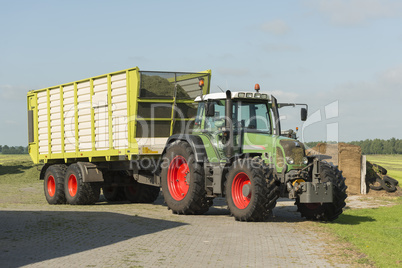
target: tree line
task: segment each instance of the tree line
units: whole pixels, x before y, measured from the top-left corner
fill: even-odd
[[[372,139],[374,140],[368,139],[359,141],[345,142],[348,144],[356,145],[361,147],[362,150],[362,154],[368,155],[373,154],[402,154],[402,139],[398,139],[392,138],[388,140],[376,139]],[[329,143],[331,144],[336,142],[307,142],[306,145],[311,148],[315,147],[318,143]]]
[[[349,144],[360,146],[362,150],[362,154],[368,155],[371,154],[402,154],[402,139],[392,138],[388,140],[376,139],[373,140],[369,139],[358,141],[346,142]],[[28,154],[28,147],[18,146],[11,146],[3,145],[5,146],[0,145],[0,153],[5,154]],[[337,142],[306,142],[307,147],[311,148],[315,147],[319,143],[326,143],[333,144]]]
[[[28,147],[18,146],[11,146],[3,145],[5,146],[0,145],[0,153],[5,154],[28,154]]]

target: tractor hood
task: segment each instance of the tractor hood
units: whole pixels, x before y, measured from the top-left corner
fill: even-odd
[[[243,153],[261,153],[264,160],[269,163],[276,163],[278,171],[281,171],[286,165],[288,170],[294,169],[298,169],[302,168],[306,166],[308,161],[305,154],[305,149],[304,144],[296,140],[285,137],[279,136],[260,133],[244,133],[243,149]]]

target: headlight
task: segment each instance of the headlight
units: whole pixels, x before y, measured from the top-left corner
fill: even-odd
[[[305,166],[306,165],[308,164],[308,158],[307,157],[303,157],[302,162]]]
[[[287,163],[291,165],[295,164],[294,163],[294,162],[293,158],[289,157],[286,157]]]

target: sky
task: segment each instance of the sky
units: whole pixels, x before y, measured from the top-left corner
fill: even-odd
[[[254,91],[254,83],[259,83],[262,91],[274,95],[280,103],[308,103],[309,117],[305,123],[300,121],[300,108],[281,108],[282,129],[299,128],[298,136],[304,141],[350,141],[379,138],[383,139],[402,138],[402,2],[387,0],[366,0],[234,1],[82,1],[19,1],[0,1],[0,145],[27,145],[27,120],[26,95],[29,90],[53,86],[137,66],[142,70],[175,71],[186,71],[193,72],[212,69],[211,92],[220,92],[220,88],[235,91]]]

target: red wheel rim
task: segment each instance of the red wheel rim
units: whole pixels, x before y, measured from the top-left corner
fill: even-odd
[[[47,182],[47,189],[49,196],[53,197],[55,194],[56,189],[56,185],[55,180],[53,176],[49,176]]]
[[[237,174],[236,175],[233,181],[231,189],[232,198],[235,206],[240,209],[244,209],[249,205],[252,194],[250,189],[248,192],[249,192],[247,196],[244,195],[243,190],[244,187],[251,187],[251,182],[247,174],[243,172]]]
[[[176,156],[171,162],[169,166],[167,179],[168,187],[170,193],[173,198],[178,201],[184,199],[189,189],[189,185],[190,173],[189,167],[184,157],[180,156]]]
[[[76,195],[77,191],[77,179],[75,175],[73,174],[72,173],[69,177],[68,182],[68,190],[71,197],[72,195],[72,197]]]

